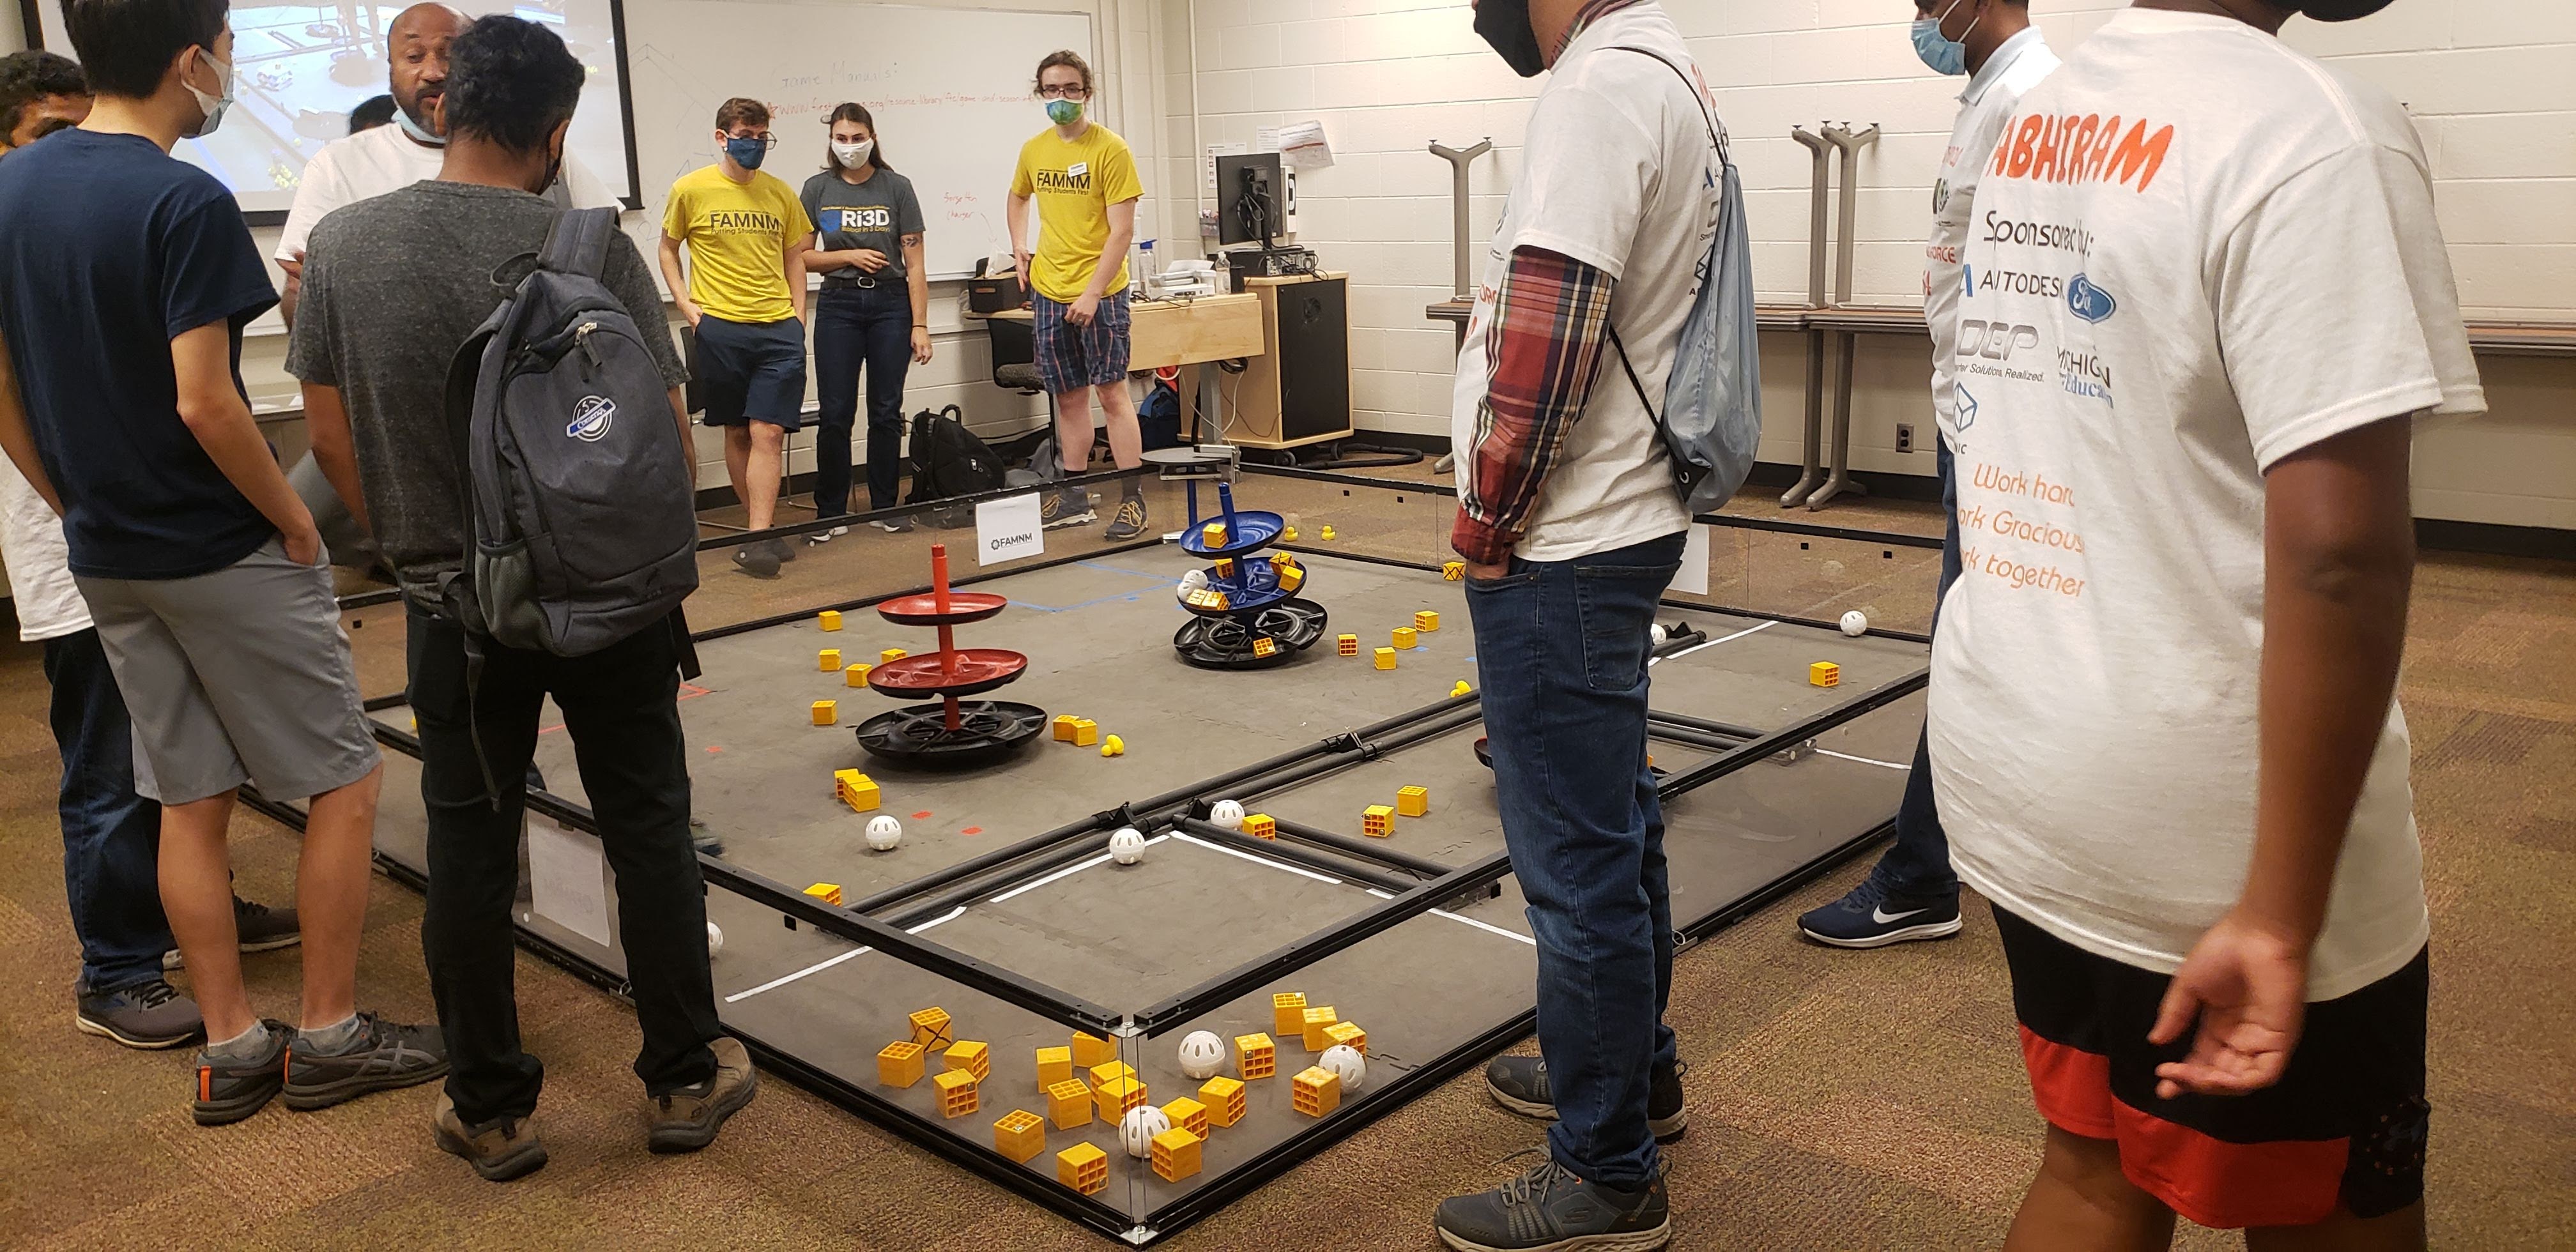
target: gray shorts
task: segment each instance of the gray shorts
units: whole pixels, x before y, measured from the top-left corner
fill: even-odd
[[[138,793],[171,806],[207,799],[253,781],[268,798],[290,801],[325,793],[362,780],[381,760],[361,705],[347,635],[342,631],[327,568],[297,565],[275,538],[232,566],[200,576],[167,580],[76,579],[96,622],[112,670],[131,713]]]

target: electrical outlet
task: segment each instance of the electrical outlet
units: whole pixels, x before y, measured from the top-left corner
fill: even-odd
[[[1911,424],[1899,423],[1896,427],[1896,452],[1909,453],[1914,450],[1914,430]]]

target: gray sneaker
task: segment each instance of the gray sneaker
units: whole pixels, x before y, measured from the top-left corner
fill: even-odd
[[[1660,1176],[1631,1191],[1580,1179],[1549,1157],[1516,1178],[1491,1191],[1444,1200],[1435,1213],[1435,1232],[1447,1247],[1466,1252],[1647,1252],[1665,1247],[1671,1239],[1666,1188]]]
[[[1503,1056],[1490,1063],[1486,1073],[1489,1095],[1501,1106],[1526,1116],[1553,1122],[1558,1115],[1544,1060],[1527,1056]],[[1650,1077],[1648,1113],[1650,1131],[1660,1144],[1680,1140],[1686,1133],[1688,1119],[1680,1078],[1688,1067],[1677,1063],[1671,1070],[1657,1068]]]
[[[196,1057],[195,1096],[191,1111],[194,1122],[201,1126],[223,1125],[245,1119],[266,1105],[281,1089],[293,1029],[276,1020],[263,1020],[267,1032],[266,1045],[259,1056],[238,1060],[219,1059],[201,1050]]]
[[[485,1181],[507,1182],[535,1171],[548,1161],[546,1151],[529,1118],[499,1119],[474,1129],[463,1124],[450,1097],[442,1090],[435,1105],[433,1119],[434,1140],[440,1149],[464,1159]]]
[[[1079,485],[1047,493],[1041,502],[1042,528],[1050,529],[1091,523],[1096,517],[1087,490]]]
[[[238,950],[244,954],[267,952],[297,945],[300,941],[300,924],[296,910],[290,907],[274,908],[245,900],[236,895],[233,900],[236,921]],[[165,952],[162,963],[165,971],[184,969],[184,957],[175,948]]]
[[[720,1037],[710,1044],[718,1069],[711,1078],[653,1099],[648,1144],[654,1153],[694,1152],[712,1143],[725,1120],[750,1102],[757,1090],[757,1075],[743,1045],[733,1037]]]
[[[1115,542],[1133,539],[1142,534],[1147,527],[1147,511],[1145,502],[1140,495],[1129,495],[1122,499],[1104,533],[1104,539]]]
[[[290,1050],[283,1096],[289,1109],[311,1112],[374,1092],[413,1086],[446,1075],[449,1065],[440,1030],[436,1025],[418,1026],[387,1023],[371,1011],[360,1013],[360,1037],[344,1052],[314,1056],[309,1050]]]
[[[204,1028],[199,1005],[158,977],[146,982],[106,992],[79,991],[77,999],[76,1026],[81,1032],[105,1037],[130,1048],[151,1050],[177,1047],[201,1036]]]
[[[756,543],[737,549],[732,558],[736,566],[748,574],[760,578],[773,578],[779,575],[781,561],[765,543]]]

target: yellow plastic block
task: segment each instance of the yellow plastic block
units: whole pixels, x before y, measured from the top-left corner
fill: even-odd
[[[1393,834],[1395,810],[1389,806],[1373,805],[1363,810],[1363,834],[1373,837],[1389,837]]]
[[[803,894],[814,897],[836,907],[843,903],[843,894],[841,886],[837,884],[817,882],[805,889]]]
[[[1337,655],[1345,657],[1357,657],[1360,653],[1358,639],[1355,634],[1342,634],[1337,636]]]
[[[818,623],[821,630],[829,632],[836,632],[842,630],[842,614],[835,610],[823,610],[818,613]]]
[[[1428,789],[1421,786],[1406,786],[1398,790],[1396,808],[1398,815],[1408,817],[1420,817],[1428,814]]]
[[[1414,628],[1421,632],[1436,632],[1440,627],[1440,619],[1437,611],[1429,610],[1419,610],[1414,615]]]
[[[1213,567],[1217,578],[1224,579],[1230,579],[1235,576],[1236,566],[1235,561],[1229,557],[1221,557],[1214,560]]]
[[[1225,547],[1228,542],[1226,525],[1221,521],[1214,521],[1203,524],[1201,535],[1203,544],[1210,547]]]
[[[1248,1081],[1272,1077],[1276,1071],[1275,1043],[1268,1034],[1257,1033],[1236,1037],[1234,1041],[1237,1049],[1238,1069],[1242,1079]]]
[[[1109,1082],[1121,1078],[1136,1078],[1136,1071],[1124,1062],[1113,1060],[1106,1063],[1092,1067],[1088,1071],[1088,1081],[1095,1091],[1101,1089]]]
[[[1068,1079],[1049,1085],[1046,1089],[1051,1123],[1059,1129],[1074,1129],[1089,1125],[1093,1119],[1093,1099],[1089,1087],[1077,1080]]]
[[[878,1053],[879,1080],[882,1084],[897,1087],[909,1087],[923,1077],[925,1068],[925,1049],[917,1044],[906,1041],[898,1041],[888,1045]]]
[[[898,648],[889,648],[881,651],[879,664],[886,664],[903,659],[909,655],[906,650]]]
[[[1071,1038],[1071,1053],[1074,1066],[1085,1069],[1116,1061],[1118,1057],[1116,1045],[1110,1041],[1076,1031]]]
[[[944,1067],[949,1070],[960,1070],[970,1073],[979,1083],[989,1078],[991,1069],[988,1045],[978,1041],[957,1041],[943,1052]]]
[[[1150,1164],[1155,1173],[1167,1181],[1175,1182],[1196,1174],[1201,1169],[1201,1147],[1205,1136],[1175,1127],[1164,1131],[1154,1137],[1150,1146]]]
[[[1278,585],[1286,592],[1293,593],[1301,589],[1305,576],[1304,568],[1291,565],[1280,569],[1278,575]]]
[[[1274,993],[1273,1000],[1274,1020],[1273,1033],[1282,1036],[1297,1034],[1302,1030],[1303,1013],[1307,1005],[1306,996],[1301,992]]]
[[[1284,551],[1273,553],[1267,560],[1276,572],[1299,567],[1293,554]]]
[[[844,668],[845,685],[852,688],[867,688],[869,675],[873,669],[872,665],[865,663],[852,663]]]
[[[1367,1039],[1365,1031],[1357,1023],[1344,1021],[1326,1028],[1325,1034],[1329,1044],[1350,1046],[1364,1057],[1367,1053]]]
[[[1073,742],[1076,725],[1080,719],[1070,714],[1062,714],[1054,718],[1052,724],[1053,740],[1060,742]]]
[[[928,1050],[944,1050],[954,1042],[951,1017],[945,1010],[935,1006],[911,1013],[908,1018],[911,1029],[911,1042]]]
[[[1108,1186],[1108,1157],[1100,1148],[1089,1143],[1080,1143],[1057,1153],[1057,1174],[1061,1184],[1083,1195],[1096,1194]]]
[[[1075,737],[1073,741],[1078,747],[1095,747],[1099,741],[1099,734],[1096,722],[1090,719],[1078,719],[1075,725]]]
[[[1266,814],[1249,814],[1244,818],[1241,828],[1242,833],[1253,837],[1276,840],[1276,819]]]
[[[1452,699],[1472,694],[1473,688],[1468,682],[1461,680],[1455,683],[1450,693]]]
[[[1100,745],[1100,752],[1103,757],[1117,757],[1125,755],[1126,747],[1122,738],[1113,734],[1104,738]]]
[[[1253,654],[1258,657],[1269,657],[1275,655],[1277,651],[1277,646],[1274,640],[1265,636],[1255,640],[1253,646]]]
[[[1149,1102],[1146,1085],[1133,1077],[1123,1077],[1095,1087],[1095,1099],[1100,1107],[1100,1115],[1106,1120],[1114,1120],[1111,1113],[1114,1106],[1114,1119],[1123,1119],[1126,1113]]]
[[[1301,1026],[1304,1047],[1310,1052],[1319,1052],[1332,1045],[1325,1032],[1339,1020],[1335,1009],[1331,1006],[1316,1006],[1304,1010]]]
[[[1391,647],[1383,647],[1374,650],[1374,666],[1378,671],[1393,670],[1397,668],[1396,650]]]
[[[1182,1097],[1163,1105],[1161,1109],[1172,1127],[1185,1130],[1201,1138],[1205,1138],[1209,1127],[1209,1111],[1207,1106],[1198,1100],[1187,1097]]]
[[[836,796],[854,811],[865,812],[878,808],[881,802],[881,792],[878,784],[867,775],[855,769],[836,770]]]
[[[1809,669],[1809,680],[1811,685],[1819,687],[1833,687],[1839,685],[1839,667],[1835,663],[1819,661],[1812,664]]]
[[[1038,1089],[1043,1092],[1062,1082],[1069,1080],[1074,1076],[1070,1048],[1054,1047],[1035,1049]]]
[[[1399,627],[1392,630],[1392,646],[1399,650],[1409,650],[1418,646],[1418,631],[1411,627]]]
[[[818,726],[831,726],[837,724],[837,703],[833,700],[820,700],[812,703],[811,708],[812,724]]]
[[[1016,1162],[1025,1163],[1044,1151],[1046,1121],[1034,1113],[1015,1109],[995,1123],[995,1146],[998,1151]]]
[[[978,1083],[972,1074],[962,1070],[948,1070],[933,1077],[940,1112],[944,1118],[955,1118],[976,1112],[980,1101]]]
[[[828,673],[842,668],[841,652],[837,649],[824,649],[819,652],[818,667],[820,671]]]
[[[1335,1073],[1318,1067],[1310,1067],[1292,1078],[1292,1107],[1296,1112],[1316,1117],[1322,1117],[1337,1108],[1340,1097],[1340,1079]]]
[[[1465,574],[1465,562],[1455,560],[1444,562],[1441,568],[1444,579],[1448,581],[1462,581]]]
[[[1236,1079],[1219,1076],[1208,1080],[1200,1089],[1198,1099],[1205,1105],[1209,1122],[1215,1127],[1230,1127],[1247,1115],[1248,1103],[1244,1083]]]

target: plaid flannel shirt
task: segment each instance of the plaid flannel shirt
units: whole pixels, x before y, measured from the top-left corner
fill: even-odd
[[[1515,250],[1498,292],[1486,339],[1488,385],[1479,407],[1469,472],[1451,538],[1453,549],[1472,563],[1500,564],[1509,558],[1576,421],[1580,418],[1597,376],[1607,335],[1613,280],[1606,272],[1556,253],[1527,247]]]

